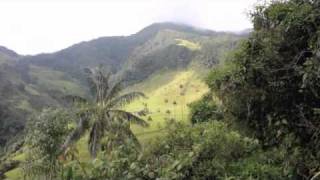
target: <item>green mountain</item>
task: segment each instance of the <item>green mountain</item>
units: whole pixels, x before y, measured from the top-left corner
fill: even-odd
[[[222,51],[232,48],[241,36],[229,33],[217,32],[206,30],[197,29],[186,25],[181,25],[170,23],[158,23],[147,27],[137,33],[130,36],[104,37],[90,41],[77,44],[55,53],[24,57],[19,60],[28,65],[35,65],[49,68],[67,73],[78,79],[82,79],[84,75],[82,69],[89,67],[94,67],[98,65],[102,65],[114,72],[121,72],[123,76],[133,78],[136,80],[142,80],[155,70],[163,67],[174,68],[178,66],[185,66],[195,59],[201,63],[208,65],[215,64],[223,53]],[[192,45],[200,46],[197,48],[193,49]],[[145,67],[142,73],[140,67]]]
[[[241,35],[200,29],[185,25],[170,23],[158,23],[147,27],[135,34],[128,36],[104,37],[85,42],[79,43],[55,53],[41,54],[33,56],[22,56],[4,47],[0,47],[0,146],[2,146],[12,137],[21,132],[28,116],[46,106],[59,106],[63,103],[62,97],[68,94],[76,94],[82,96],[88,95],[85,85],[85,76],[83,69],[89,67],[95,67],[101,65],[126,81],[128,86],[141,82],[153,74],[165,69],[176,70],[201,67],[203,69],[213,66],[223,58],[226,52],[235,47],[237,42],[247,35]]]
[[[23,129],[26,119],[30,114],[48,106],[57,106],[61,104],[60,100],[63,94],[74,93],[80,95],[84,95],[86,94],[77,80],[72,78],[68,75],[61,72],[46,68],[33,65],[20,64],[19,60],[20,56],[11,56],[11,54],[1,52],[0,62],[0,141],[0,145],[3,146],[9,138],[15,135]]]

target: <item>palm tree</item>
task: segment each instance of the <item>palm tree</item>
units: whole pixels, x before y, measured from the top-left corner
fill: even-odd
[[[140,145],[137,139],[130,129],[130,123],[134,123],[145,127],[149,125],[142,119],[131,113],[121,109],[125,105],[138,98],[145,98],[144,94],[140,92],[132,92],[124,94],[120,94],[123,88],[121,81],[112,81],[115,83],[112,83],[111,73],[104,74],[101,68],[97,68],[93,69],[86,69],[88,76],[88,80],[93,97],[90,101],[82,97],[70,96],[75,104],[77,104],[77,115],[78,119],[77,126],[67,138],[60,151],[63,152],[72,144],[77,141],[89,130],[89,135],[88,146],[90,154],[94,157],[97,155],[97,151],[101,149],[101,147],[110,148],[116,143],[119,144],[123,143],[124,139],[132,139],[139,148]],[[106,138],[110,140],[103,146],[102,140]]]

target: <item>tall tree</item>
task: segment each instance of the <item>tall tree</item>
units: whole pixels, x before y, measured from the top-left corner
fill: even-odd
[[[96,156],[99,149],[103,148],[107,150],[111,148],[116,144],[123,143],[128,139],[133,140],[139,148],[140,145],[137,139],[130,129],[130,123],[134,123],[145,127],[149,125],[142,119],[131,113],[120,108],[138,98],[145,98],[146,96],[140,92],[133,92],[122,94],[121,92],[123,88],[121,81],[116,81],[111,75],[111,73],[104,73],[101,68],[96,68],[94,69],[86,69],[88,76],[88,81],[92,95],[92,99],[85,99],[81,97],[69,97],[77,106],[79,119],[77,123],[77,126],[69,136],[63,145],[61,150],[64,151],[73,143],[80,139],[88,130],[89,134],[88,146],[90,154],[94,157]],[[107,140],[102,143],[104,138]]]
[[[286,1],[273,1],[268,5],[258,6],[252,14],[254,29],[249,39],[244,41],[224,70],[215,70],[208,79],[209,86],[220,96],[227,111],[235,117],[242,124],[246,124],[262,142],[265,148],[272,147],[286,141],[289,153],[300,152],[301,158],[297,164],[297,172],[307,179],[319,169],[320,127],[319,119],[320,115],[320,48],[320,7],[319,1],[307,0],[290,0]]]

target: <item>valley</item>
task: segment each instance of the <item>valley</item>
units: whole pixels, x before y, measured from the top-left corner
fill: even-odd
[[[233,48],[237,42],[242,36],[226,33],[222,33],[210,31],[197,31],[193,27],[168,23],[152,25],[131,36],[125,37],[109,37],[101,38],[88,42],[83,42],[52,54],[42,54],[34,56],[20,56],[12,52],[8,53],[9,50],[3,51],[4,57],[2,61],[7,62],[0,65],[3,80],[1,81],[0,90],[3,96],[1,102],[5,104],[10,103],[10,110],[2,114],[9,119],[0,118],[1,125],[7,129],[7,126],[12,126],[14,132],[5,134],[11,136],[15,136],[23,127],[26,120],[23,116],[25,112],[29,113],[37,111],[46,106],[58,106],[62,103],[63,96],[68,95],[76,95],[87,97],[89,92],[86,86],[86,80],[84,69],[95,67],[101,65],[113,73],[118,77],[125,80],[127,85],[131,85],[143,81],[155,72],[167,69],[171,70],[188,68],[191,63],[193,66],[210,67],[219,62],[223,57],[226,51]],[[6,88],[10,87],[12,94],[5,95]],[[3,139],[3,146],[7,139]]]
[[[152,25],[129,37],[109,37],[101,38],[88,42],[83,42],[52,54],[42,54],[34,56],[23,56],[5,51],[0,66],[4,68],[0,73],[9,73],[3,80],[8,81],[16,93],[2,97],[2,103],[10,108],[1,120],[3,130],[11,126],[15,131],[9,132],[0,130],[0,134],[5,133],[7,137],[3,136],[3,143],[8,147],[13,146],[18,143],[16,139],[23,135],[23,129],[28,117],[38,112],[45,107],[57,107],[64,106],[64,96],[75,95],[82,97],[90,97],[85,75],[84,69],[101,66],[114,73],[115,77],[123,79],[126,85],[125,92],[139,91],[145,93],[146,99],[137,100],[127,105],[124,109],[136,114],[149,123],[149,128],[142,128],[133,124],[131,128],[144,147],[153,139],[165,132],[164,126],[172,120],[176,120],[189,124],[189,109],[188,104],[199,99],[209,90],[203,80],[210,68],[223,59],[225,55],[244,35],[239,35],[209,31],[199,31],[189,26],[167,23]],[[79,158],[85,162],[91,158],[86,147],[87,135],[78,144]],[[11,160],[24,161],[26,148],[22,149],[6,157],[6,161]],[[16,169],[5,174],[11,180],[21,179],[21,169]],[[4,95],[6,85],[0,91]],[[10,153],[9,147],[3,153]]]

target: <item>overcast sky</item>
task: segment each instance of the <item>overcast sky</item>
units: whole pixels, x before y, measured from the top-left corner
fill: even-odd
[[[178,22],[209,29],[221,31],[239,31],[252,27],[249,19],[247,13],[253,6],[257,0],[0,0],[0,44],[16,51],[21,54],[34,54],[44,52],[51,52],[59,50],[81,41],[90,40],[101,36],[130,35],[155,22]]]

